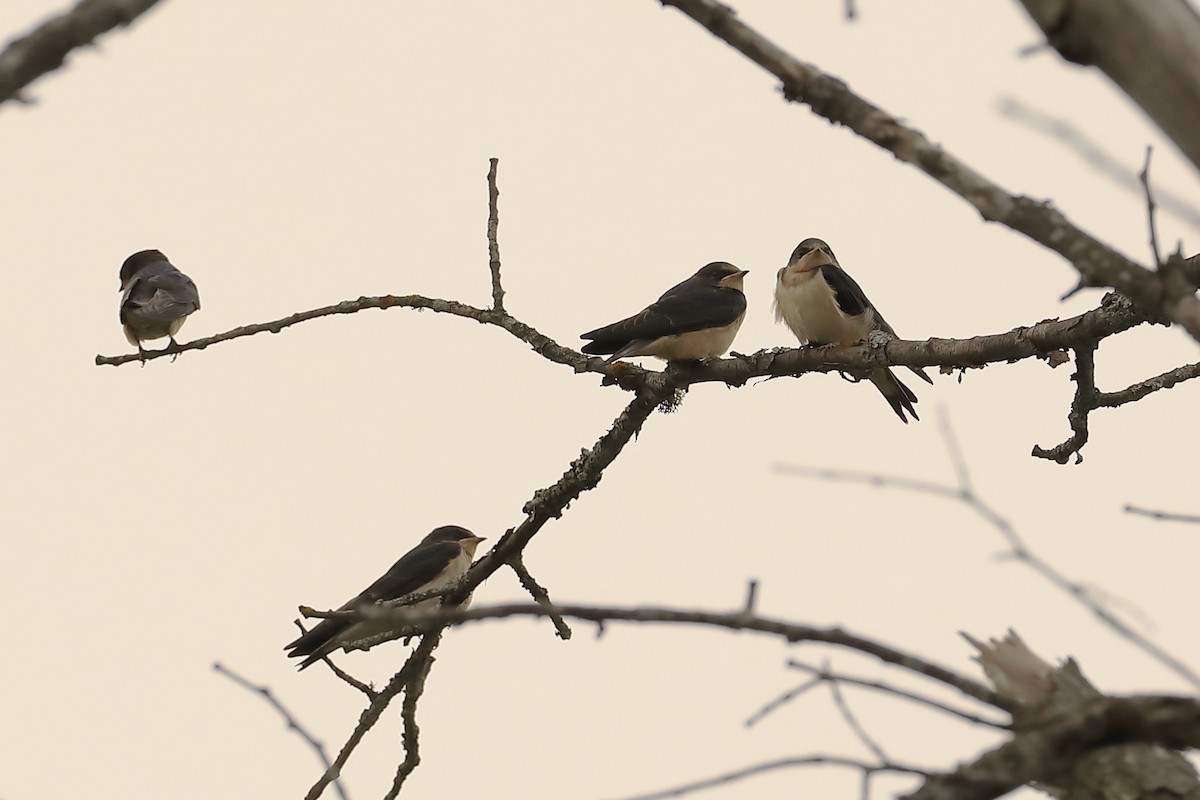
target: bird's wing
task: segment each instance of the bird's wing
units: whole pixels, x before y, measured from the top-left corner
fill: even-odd
[[[126,291],[121,307],[121,312],[132,311],[140,318],[169,322],[192,313],[201,307],[197,288],[192,280],[181,272],[172,269],[136,278]]]
[[[833,291],[840,310],[849,316],[857,316],[870,308],[873,314],[873,327],[884,331],[895,338],[899,338],[892,327],[872,305],[856,282],[842,268],[832,265],[826,265],[821,268],[823,277]],[[932,380],[922,368],[910,366],[909,370],[928,383],[933,384]],[[893,375],[893,380],[906,392],[910,393]]]
[[[858,284],[842,269],[838,266],[829,264],[821,267],[822,276],[834,294],[839,309],[848,316],[855,317],[864,313],[867,309],[871,308],[871,304]]]
[[[403,556],[382,576],[361,593],[353,602],[392,600],[421,589],[439,576],[444,569],[463,551],[457,542],[443,541],[419,546]]]
[[[345,611],[382,600],[396,599],[420,589],[435,579],[462,550],[456,542],[437,542],[415,548],[400,559],[382,576],[361,593],[341,606],[338,610]],[[310,655],[353,625],[352,621],[341,619],[324,619],[312,629],[284,647],[285,651],[290,649],[289,658]]]
[[[584,348],[584,352],[594,352],[588,348],[607,342],[626,342],[638,340],[653,340],[659,337],[724,326],[733,322],[747,309],[744,293],[731,288],[689,285],[685,283],[675,287],[640,313],[604,327],[582,334],[581,338],[595,341]]]

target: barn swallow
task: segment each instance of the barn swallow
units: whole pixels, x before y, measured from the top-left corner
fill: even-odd
[[[143,354],[142,341],[168,337],[172,347],[178,346],[173,337],[181,328],[187,316],[201,308],[197,287],[191,279],[173,266],[164,254],[157,250],[142,250],[125,259],[120,271],[120,290],[122,294],[119,317],[127,340]]]
[[[743,278],[748,272],[725,262],[713,262],[703,267],[691,277],[671,288],[656,301],[638,314],[581,335],[581,339],[592,340],[582,347],[582,353],[608,356],[607,363],[630,356],[653,356],[669,361],[705,360],[718,357],[730,347],[744,319],[747,303],[743,291]]]
[[[895,332],[866,297],[860,287],[840,266],[830,247],[821,239],[809,238],[800,243],[793,252],[786,266],[778,270],[774,304],[775,320],[784,322],[804,345],[853,344],[866,340],[871,331],[880,330],[897,339]],[[907,424],[906,411],[915,419],[919,418],[912,405],[918,401],[914,393],[897,378],[890,368],[869,370],[866,376],[879,390],[900,419]],[[928,384],[933,382],[921,367],[908,367]]]
[[[341,606],[338,611],[348,611],[399,598],[413,593],[439,590],[452,585],[464,575],[471,564],[478,546],[484,539],[459,526],[449,525],[436,528],[415,547],[399,559],[387,572],[359,594]],[[383,621],[362,621],[328,618],[284,647],[290,658],[307,657],[298,667],[303,670],[340,647],[376,635],[392,631],[396,626]],[[437,597],[416,603],[412,608],[426,608],[440,604],[441,598]]]

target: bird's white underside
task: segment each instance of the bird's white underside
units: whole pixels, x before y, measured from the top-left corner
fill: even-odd
[[[666,360],[705,360],[718,357],[724,354],[732,344],[744,319],[745,312],[734,321],[726,326],[661,337],[643,344],[634,342],[630,347],[618,354],[618,358],[633,356],[653,356]]]
[[[783,268],[779,273],[776,286],[774,307],[776,320],[784,322],[804,345],[811,342],[824,343],[852,344],[865,339],[873,326],[874,312],[870,309],[858,316],[848,316],[839,308],[833,291],[818,270],[800,271]]]

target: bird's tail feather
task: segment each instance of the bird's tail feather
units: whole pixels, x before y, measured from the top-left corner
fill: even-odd
[[[886,368],[871,371],[868,378],[879,390],[901,421],[907,424],[906,411],[915,420],[920,420],[913,406],[918,400],[914,393],[894,375],[891,369]]]

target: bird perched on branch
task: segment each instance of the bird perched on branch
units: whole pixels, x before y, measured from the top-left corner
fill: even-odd
[[[874,329],[896,338],[895,332],[866,297],[859,285],[841,268],[830,246],[820,239],[808,238],[795,248],[786,266],[778,270],[774,302],[775,319],[787,325],[803,345],[854,344],[865,340]],[[916,395],[897,378],[890,368],[869,370],[865,377],[875,385],[901,420],[907,424],[906,411],[914,420],[919,418],[912,405],[918,401]],[[908,367],[928,384],[933,382],[921,367]]]
[[[125,259],[120,270],[120,290],[122,294],[119,317],[127,340],[143,354],[142,341],[168,337],[172,348],[177,346],[173,336],[180,330],[187,316],[200,309],[200,301],[196,284],[171,264],[165,255],[157,250],[142,250]]]
[[[460,526],[448,525],[436,528],[415,547],[399,559],[387,572],[359,594],[341,606],[338,611],[349,611],[400,598],[410,594],[434,591],[450,587],[464,575],[472,563],[477,547],[485,539]],[[356,621],[328,618],[284,647],[290,658],[307,657],[298,667],[302,670],[347,644],[392,631],[396,626],[386,621]],[[440,596],[417,602],[412,608],[434,607],[442,602]]]
[[[747,306],[743,288],[743,278],[748,272],[725,262],[713,262],[703,267],[691,277],[668,290],[655,302],[635,315],[581,335],[581,339],[590,340],[582,349],[583,353],[609,356],[608,363],[630,356],[653,356],[669,361],[705,360],[718,357],[730,347],[744,318]]]

